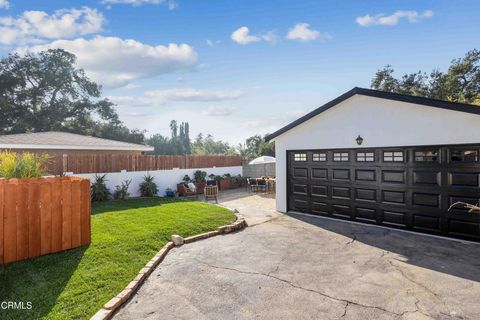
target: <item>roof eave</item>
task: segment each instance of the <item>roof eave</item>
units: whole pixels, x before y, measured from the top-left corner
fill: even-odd
[[[101,146],[97,147],[89,146],[83,146],[61,145],[50,145],[28,144],[0,144],[0,149],[28,149],[43,150],[41,149],[48,150],[88,150],[95,151],[93,150],[108,151],[154,151],[154,147],[148,146],[128,147],[117,147]]]

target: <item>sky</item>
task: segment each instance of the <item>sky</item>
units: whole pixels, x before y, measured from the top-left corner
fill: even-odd
[[[102,94],[114,102],[122,120],[129,128],[147,129],[147,136],[154,133],[169,134],[169,122],[173,119],[190,122],[191,137],[201,132],[233,144],[242,142],[251,135],[271,133],[297,118],[356,86],[368,88],[375,71],[390,63],[398,75],[419,70],[429,71],[435,68],[446,70],[452,59],[461,57],[469,50],[480,47],[480,1],[415,0],[273,1],[123,0],[43,1],[0,0],[0,55],[4,56],[13,51],[36,52],[50,48],[63,48],[77,55],[77,64],[84,69],[90,78],[102,85]]]

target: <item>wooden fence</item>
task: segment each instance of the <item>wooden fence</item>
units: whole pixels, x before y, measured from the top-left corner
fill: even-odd
[[[61,174],[62,172],[85,173],[100,173],[119,172],[123,170],[132,171],[140,171],[167,170],[175,168],[185,169],[196,168],[225,167],[242,165],[242,157],[238,156],[223,156],[219,155],[211,156],[193,156],[189,155],[183,156],[153,155],[131,155],[127,154],[111,155],[93,154],[77,155],[64,154],[64,155],[53,156],[48,163],[48,174]]]
[[[90,180],[76,177],[55,177],[57,178],[17,179],[0,180],[0,265],[37,256],[65,250],[89,244],[91,240],[90,213]]]

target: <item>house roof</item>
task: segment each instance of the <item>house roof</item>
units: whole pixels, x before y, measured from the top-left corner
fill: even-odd
[[[360,95],[405,102],[431,107],[439,108],[475,114],[480,114],[480,106],[468,104],[452,102],[415,96],[394,93],[356,87],[355,87],[354,88],[338,97],[294,121],[266,137],[266,141],[270,141],[278,136],[331,108],[355,95]]]
[[[76,134],[66,132],[51,131],[47,132],[42,132],[4,135],[0,135],[0,149],[58,149],[81,150],[114,150],[137,151],[152,151],[153,147],[145,145],[131,143]]]

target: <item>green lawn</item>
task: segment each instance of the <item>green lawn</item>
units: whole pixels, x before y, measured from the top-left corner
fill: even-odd
[[[118,293],[135,277],[138,272],[170,238],[172,234],[179,234],[185,237],[209,231],[234,220],[234,215],[226,209],[220,207],[198,202],[178,201],[160,198],[151,198],[99,203],[93,204],[92,227],[92,242],[90,246],[28,260],[0,267],[0,301],[31,301],[34,307],[30,310],[14,311],[0,310],[0,319],[88,319],[108,301]]]

